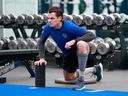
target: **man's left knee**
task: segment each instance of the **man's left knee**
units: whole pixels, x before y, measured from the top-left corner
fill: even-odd
[[[89,52],[90,51],[89,44],[87,42],[80,40],[82,41],[78,41],[77,44],[77,50],[80,52],[85,52],[85,51]]]

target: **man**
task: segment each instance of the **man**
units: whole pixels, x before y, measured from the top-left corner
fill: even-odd
[[[87,72],[85,72],[86,64],[88,59],[88,55],[90,52],[90,48],[88,42],[92,40],[97,37],[93,34],[94,33],[89,32],[85,29],[78,26],[73,23],[63,19],[63,13],[60,8],[56,7],[51,7],[48,11],[48,24],[45,26],[41,35],[41,37],[38,44],[39,44],[39,55],[40,59],[34,63],[38,66],[38,65],[47,64],[47,61],[45,60],[44,53],[44,45],[46,40],[50,35],[54,41],[55,41],[57,45],[61,50],[63,54],[64,58],[64,62],[63,71],[64,79],[67,81],[77,80],[76,86],[72,89],[79,90],[84,89],[85,87],[84,77],[85,73],[91,72],[97,76],[97,81],[100,81],[102,78],[102,73],[101,75],[102,68],[102,64],[97,65],[92,68],[88,69],[88,70],[86,69]],[[78,67],[79,68],[79,75],[78,72],[76,71]]]

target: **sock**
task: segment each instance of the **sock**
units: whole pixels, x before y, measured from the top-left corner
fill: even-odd
[[[84,73],[86,66],[88,58],[88,54],[78,54],[78,58],[79,68],[80,72],[79,70],[79,77],[83,79],[84,79]]]

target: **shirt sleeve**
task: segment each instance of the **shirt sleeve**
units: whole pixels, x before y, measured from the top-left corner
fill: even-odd
[[[73,25],[73,31],[74,29],[73,33],[74,31],[74,35],[76,39],[76,41],[82,40],[88,42],[96,38],[96,35],[93,33],[89,31],[85,28],[75,25]]]
[[[74,32],[73,30],[75,38],[78,38],[82,36],[87,32],[86,28],[81,27],[76,25],[75,24],[73,28]]]
[[[49,26],[47,25],[45,25],[42,31],[41,36],[42,39],[45,40],[49,37]]]
[[[38,49],[39,57],[41,58],[45,58],[45,42],[49,36],[49,35],[48,31],[49,33],[48,26],[49,25],[45,26],[41,34],[40,41],[39,39],[38,45]]]

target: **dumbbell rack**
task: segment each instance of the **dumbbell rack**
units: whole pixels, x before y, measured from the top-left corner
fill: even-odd
[[[1,67],[0,72],[0,76],[16,68],[20,65],[22,64],[16,64],[15,65],[16,61],[20,62],[18,61],[22,61],[22,63],[27,69],[31,76],[32,77],[36,76],[35,75],[32,69],[31,70],[31,66],[29,65],[32,65],[28,63],[27,60],[35,60],[35,59],[38,54],[37,49],[31,49],[25,50],[21,49],[23,50],[0,50],[0,58],[1,62],[0,63],[4,65],[2,66]]]
[[[105,59],[104,60],[105,65],[107,62],[107,66],[108,70],[119,69],[128,69],[127,58],[128,58],[127,55],[127,51],[125,42],[125,38],[124,33],[127,32],[128,32],[128,26],[127,28],[128,24],[127,23],[125,24],[119,24],[115,26],[98,26],[100,27],[94,26],[90,26],[86,28],[89,29],[94,29],[103,31],[108,30],[106,31],[110,30],[114,30],[114,31],[119,33],[120,42],[121,46],[121,49],[117,50],[114,50],[114,52],[110,54],[107,54],[107,56],[101,56]]]
[[[20,65],[22,65],[19,63],[23,63],[21,64],[24,65],[30,74],[31,77],[35,77],[35,72],[33,70],[31,65],[33,65],[29,63],[29,60],[36,60],[36,58],[38,54],[38,50],[36,49],[21,49],[19,50],[0,50],[0,75],[1,77],[4,73],[5,74],[10,71],[16,68]],[[20,29],[23,38],[27,38],[27,33],[26,35],[25,29],[31,29],[29,28],[33,29],[33,31],[31,35],[31,38],[34,38],[37,31],[38,33],[40,28],[41,29],[43,28],[39,26],[20,26],[16,24],[11,24],[9,25],[0,25],[0,28],[12,28],[12,29],[14,33],[16,38],[20,38],[21,37],[19,31]],[[3,82],[3,78],[0,78],[1,80],[0,79],[1,83],[0,81],[1,84],[2,82],[5,83],[5,82]],[[38,34],[39,36],[39,33]]]

